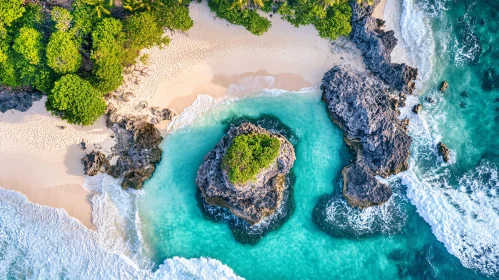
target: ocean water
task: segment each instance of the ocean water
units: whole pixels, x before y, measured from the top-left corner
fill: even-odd
[[[393,54],[396,62],[406,62],[419,69],[417,94],[409,97],[401,115],[411,120],[410,130],[413,140],[409,170],[386,180],[394,188],[394,196],[386,205],[362,210],[350,208],[341,197],[341,169],[354,158],[343,141],[341,131],[331,122],[317,90],[309,89],[294,94],[277,89],[265,90],[251,98],[244,98],[248,93],[274,87],[272,77],[250,77],[230,88],[231,99],[224,102],[200,95],[192,107],[172,124],[173,133],[167,136],[163,144],[163,160],[143,191],[121,190],[117,181],[107,176],[87,178],[85,187],[93,192],[91,199],[96,231],[89,231],[62,210],[29,203],[23,195],[0,188],[0,279],[81,279],[85,278],[116,279],[235,279],[239,276],[252,279],[499,279],[499,65],[499,51],[495,43],[499,41],[499,3],[495,0],[388,0],[387,11],[400,42]],[[231,123],[241,117],[270,117],[277,118],[293,131],[297,159],[292,172],[296,178],[293,187],[294,212],[281,227],[267,235],[254,245],[243,244],[236,241],[227,224],[207,219],[201,211],[194,182],[197,170],[207,152],[212,149]],[[441,141],[448,145],[452,153],[452,162],[446,165],[437,154],[436,144]],[[451,85],[445,93],[438,93],[438,87],[444,79]],[[423,103],[423,111],[418,116],[411,112],[412,105]],[[318,207],[322,216],[317,220]]]

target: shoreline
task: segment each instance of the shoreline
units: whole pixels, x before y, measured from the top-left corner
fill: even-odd
[[[142,77],[141,83],[124,85],[116,94],[131,90],[135,96],[129,101],[110,100],[118,109],[118,114],[124,115],[145,114],[136,105],[141,102],[147,102],[149,107],[156,106],[173,109],[180,113],[189,106],[202,94],[217,98],[227,96],[228,92],[237,88],[238,93],[244,95],[270,88],[277,88],[292,91],[319,85],[324,73],[334,66],[348,62],[361,70],[365,69],[360,52],[347,40],[337,40],[334,47],[329,40],[320,38],[313,25],[297,28],[277,17],[268,18],[272,21],[272,28],[265,34],[258,37],[246,31],[243,27],[230,25],[224,20],[214,18],[206,3],[192,3],[190,7],[191,16],[195,23],[193,28],[186,33],[169,34],[172,40],[171,44],[163,49],[155,48],[143,51],[150,55],[149,76]],[[84,128],[69,124],[46,111],[44,105],[45,97],[26,112],[8,111],[0,115],[0,133],[5,136],[0,144],[0,165],[7,167],[0,171],[0,187],[18,191],[27,196],[30,202],[64,209],[89,229],[94,228],[91,217],[90,191],[83,188],[85,178],[80,160],[86,154],[78,145],[84,139],[89,153],[94,149],[110,154],[115,142],[112,131],[105,127],[105,116],[95,124]],[[168,120],[155,125],[165,134]],[[267,79],[253,79],[253,77],[274,77],[273,83],[261,82]]]

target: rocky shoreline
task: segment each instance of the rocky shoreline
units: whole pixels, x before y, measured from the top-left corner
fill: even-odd
[[[404,64],[391,63],[390,55],[397,43],[394,32],[382,30],[383,21],[372,17],[372,13],[379,1],[375,1],[375,5],[370,6],[350,1],[353,10],[351,39],[361,51],[367,68],[371,73],[362,73],[347,65],[335,67],[325,74],[322,85],[323,93],[323,99],[327,105],[331,118],[345,132],[345,141],[356,154],[356,161],[343,169],[343,195],[351,206],[363,208],[372,206],[381,205],[389,200],[392,195],[391,187],[378,181],[375,176],[387,177],[407,170],[411,143],[413,139],[407,134],[409,119],[399,120],[400,112],[397,108],[405,106],[404,102],[407,94],[411,94],[415,87],[415,81],[418,70]]]
[[[2,86],[0,86],[0,112],[3,113],[11,109],[23,112],[27,111],[34,104],[32,103],[38,101],[42,98],[43,94],[38,92],[26,90],[16,90]]]

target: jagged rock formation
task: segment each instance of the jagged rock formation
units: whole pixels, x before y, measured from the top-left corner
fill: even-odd
[[[94,176],[98,174],[100,172],[105,170],[110,167],[109,166],[109,160],[105,157],[107,156],[99,151],[97,151],[93,150],[92,152],[88,154],[83,158],[82,158],[81,162],[84,166],[84,174],[90,176]]]
[[[450,150],[444,143],[440,142],[437,145],[439,155],[442,156],[443,159],[445,163],[451,162],[450,161],[451,159]]]
[[[385,31],[381,29],[384,24],[384,20],[376,19],[371,16],[376,6],[381,0],[375,0],[374,5],[358,4],[357,1],[350,1],[353,13],[352,18],[352,31],[350,35],[351,39],[361,51],[367,68],[379,77],[393,89],[405,93],[411,93],[415,87],[415,80],[417,76],[417,70],[405,64],[399,64],[391,63],[391,53],[397,44],[397,40],[393,31]]]
[[[42,98],[42,94],[37,92],[20,90],[15,90],[0,86],[0,112],[3,113],[11,109],[23,112],[27,111],[31,107],[34,101],[38,101]]]
[[[116,178],[123,176],[122,188],[129,188],[140,189],[144,181],[151,177],[155,169],[155,166],[161,161],[162,152],[159,146],[163,138],[160,134],[159,130],[149,123],[140,118],[134,117],[129,117],[112,122],[112,117],[108,117],[107,125],[114,132],[117,142],[112,151],[119,157],[116,163],[107,170],[107,173]]]
[[[362,73],[347,65],[335,67],[325,74],[322,86],[323,90],[323,99],[328,105],[328,110],[334,122],[338,124],[345,133],[345,141],[357,154],[356,162],[352,165],[345,167],[343,174],[344,182],[343,193],[347,200],[352,206],[367,207],[384,203],[390,198],[392,192],[390,187],[377,181],[374,176],[378,175],[385,177],[404,171],[408,168],[408,162],[411,139],[407,132],[406,125],[398,119],[398,109],[397,96],[390,97],[388,88],[379,78]]]
[[[196,183],[202,194],[204,200],[209,204],[229,209],[235,215],[245,220],[252,225],[256,224],[266,217],[272,214],[280,207],[286,186],[285,181],[285,175],[289,172],[293,165],[295,160],[295,155],[293,146],[285,137],[277,133],[270,132],[262,128],[249,123],[244,123],[237,127],[232,126],[224,137],[219,142],[216,147],[205,156],[203,164],[200,167],[197,174]],[[228,178],[227,171],[222,168],[222,160],[235,137],[242,134],[267,134],[277,139],[281,142],[279,153],[275,161],[257,174],[255,181],[247,183],[243,185],[234,186]]]

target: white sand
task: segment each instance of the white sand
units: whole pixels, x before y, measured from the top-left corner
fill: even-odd
[[[190,9],[195,26],[185,34],[181,33],[171,34],[172,44],[161,50],[156,48],[145,52],[150,54],[150,75],[144,78],[139,85],[129,83],[117,92],[133,91],[137,96],[127,103],[115,100],[121,114],[138,113],[135,106],[141,101],[147,101],[149,106],[168,107],[180,112],[194,101],[198,94],[207,94],[217,98],[226,95],[229,85],[242,82],[242,78],[254,76],[275,76],[275,83],[250,87],[249,91],[257,91],[269,86],[289,90],[298,90],[305,87],[318,86],[324,73],[334,65],[346,62],[364,69],[359,51],[346,41],[336,42],[333,48],[328,40],[320,38],[313,26],[296,28],[276,16],[272,18],[272,29],[261,37],[252,35],[242,27],[230,25],[223,20],[214,18],[206,3],[192,3]],[[26,112],[9,111],[0,115],[0,187],[16,190],[26,195],[30,201],[48,206],[64,208],[70,216],[77,218],[87,227],[91,227],[91,207],[88,202],[89,192],[82,188],[84,179],[82,166],[80,162],[85,153],[77,146],[84,139],[90,152],[95,144],[102,145],[104,152],[108,152],[113,143],[112,132],[105,127],[103,118],[96,124],[87,128],[69,125],[64,121],[50,115],[45,109],[43,99]],[[59,129],[59,125],[65,125],[66,129]]]
[[[387,0],[381,0],[381,1],[376,7],[373,14],[373,17],[381,19],[384,19],[385,5],[386,7]]]

